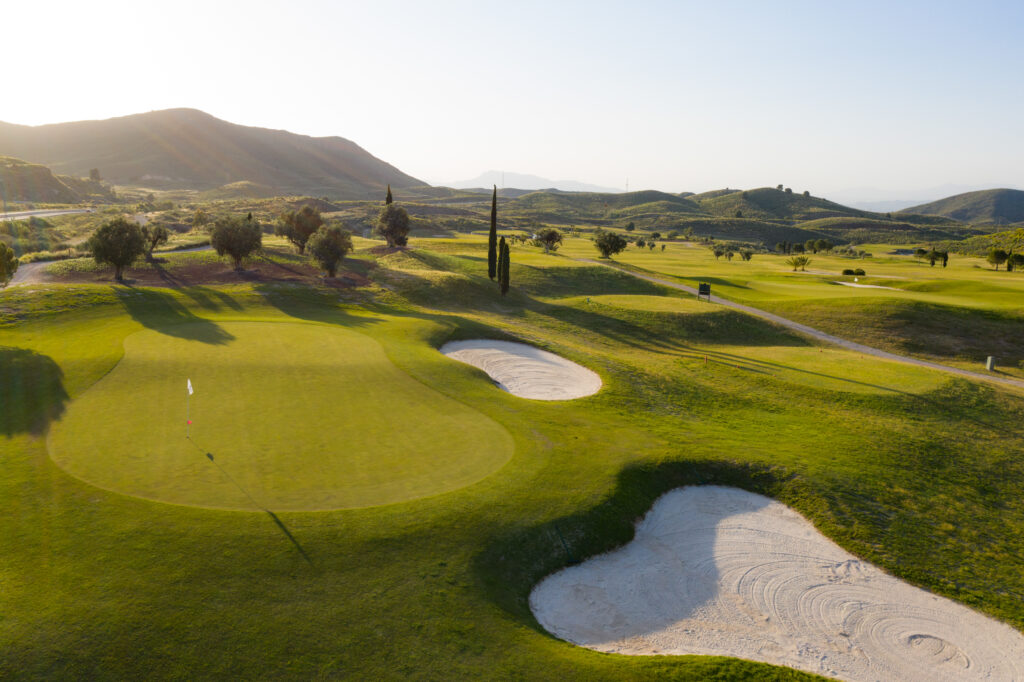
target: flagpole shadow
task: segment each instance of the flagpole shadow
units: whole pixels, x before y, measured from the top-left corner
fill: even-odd
[[[218,463],[211,452],[205,452],[205,456],[221,473],[221,474],[245,495],[253,504],[256,507],[267,514],[290,541],[309,566],[313,565],[311,558],[298,541],[276,514],[261,504]],[[204,452],[191,438],[187,436],[187,440],[200,452]]]

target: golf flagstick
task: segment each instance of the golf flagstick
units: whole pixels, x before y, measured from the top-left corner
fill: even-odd
[[[190,404],[191,396],[194,391],[189,377],[187,380],[187,399],[186,422],[186,438],[190,440],[190,427],[191,423],[190,416]]]

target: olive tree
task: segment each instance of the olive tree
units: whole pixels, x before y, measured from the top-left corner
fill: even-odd
[[[123,281],[123,272],[125,268],[130,266],[141,256],[146,252],[146,240],[140,227],[137,223],[129,221],[122,217],[118,217],[102,225],[88,240],[87,245],[95,261],[99,264],[105,264],[114,267],[116,281]]]
[[[274,232],[279,236],[283,236],[296,247],[299,254],[303,254],[308,240],[324,223],[318,209],[305,204],[300,210],[281,213]]]
[[[259,222],[254,219],[251,212],[247,217],[235,216],[223,217],[216,220],[211,231],[211,245],[219,256],[227,255],[232,259],[234,270],[241,270],[243,260],[258,252],[262,249],[262,230]]]
[[[1005,250],[997,248],[991,248],[987,256],[987,261],[994,266],[997,271],[1001,264],[1007,261],[1008,255]]]
[[[145,255],[147,260],[151,260],[153,251],[157,246],[168,243],[169,237],[169,232],[165,226],[157,224],[152,226],[148,225],[141,228],[145,243]]]
[[[375,232],[386,239],[388,247],[403,246],[407,245],[410,220],[407,211],[403,208],[393,203],[385,206],[380,212]]]
[[[552,228],[545,228],[537,232],[536,239],[544,248],[545,253],[557,250],[563,239],[563,235],[556,229]]]
[[[6,243],[0,240],[0,288],[5,287],[13,277],[19,266],[19,262],[12,248],[8,247]]]
[[[308,240],[307,245],[310,257],[318,264],[321,269],[327,272],[329,277],[335,277],[338,265],[343,258],[352,250],[353,246],[351,233],[340,225],[325,226],[320,227]]]
[[[593,239],[595,247],[599,250],[603,258],[608,258],[621,252],[628,246],[628,242],[622,237],[616,233],[599,230]]]

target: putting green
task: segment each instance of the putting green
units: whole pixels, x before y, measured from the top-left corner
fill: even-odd
[[[147,329],[125,338],[125,356],[112,371],[72,403],[49,437],[51,459],[71,475],[104,489],[163,502],[222,509],[320,510],[383,505],[451,491],[472,484],[500,468],[512,456],[513,440],[504,427],[480,413],[425,386],[394,366],[374,338],[344,328],[300,323],[220,322],[222,344],[208,343],[210,322],[174,326],[165,333]],[[186,376],[196,389],[191,399],[191,439],[186,439]]]

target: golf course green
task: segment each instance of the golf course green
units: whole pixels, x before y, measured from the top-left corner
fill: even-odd
[[[512,438],[503,427],[478,412],[413,380],[389,361],[379,343],[364,334],[342,328],[310,324],[259,322],[230,322],[219,325],[216,338],[209,337],[210,322],[192,322],[164,329],[139,331],[125,339],[125,355],[115,368],[74,403],[50,437],[51,456],[66,472],[101,488],[163,502],[226,509],[320,510],[387,504],[445,492],[474,483],[503,465],[512,456]],[[196,388],[195,396],[187,397],[186,376]],[[192,421],[186,438],[186,411]]]

